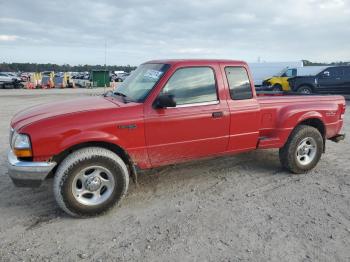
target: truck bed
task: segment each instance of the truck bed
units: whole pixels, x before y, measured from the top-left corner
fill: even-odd
[[[296,123],[301,124],[307,117],[315,120],[315,124],[324,124],[325,133],[324,134],[325,138],[330,138],[334,136],[340,131],[343,121],[340,108],[344,107],[345,111],[345,100],[343,96],[335,95],[326,96],[316,95],[294,95],[274,94],[266,95],[256,97],[260,106],[260,123],[258,148],[265,148],[282,147]]]

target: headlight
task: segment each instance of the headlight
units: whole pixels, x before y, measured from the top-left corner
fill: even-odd
[[[29,149],[30,147],[30,140],[28,136],[23,134],[15,134],[13,138],[13,148],[18,149]]]
[[[20,134],[15,131],[12,137],[11,146],[14,152],[17,157],[31,157],[32,155],[31,145],[29,136],[24,134]]]

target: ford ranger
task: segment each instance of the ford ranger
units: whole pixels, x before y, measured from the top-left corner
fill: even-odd
[[[221,60],[160,60],[147,62],[141,65],[116,89],[101,96],[86,97],[32,107],[16,114],[11,121],[10,134],[10,149],[8,155],[9,175],[16,186],[38,186],[47,178],[53,176],[54,195],[59,206],[67,213],[74,216],[93,216],[104,212],[122,200],[127,191],[130,177],[136,180],[139,171],[196,159],[237,153],[258,149],[278,148],[281,165],[292,173],[304,173],[314,168],[325,151],[326,140],[340,141],[345,138],[341,132],[346,105],[343,96],[277,95],[257,96],[247,64],[241,61]]]

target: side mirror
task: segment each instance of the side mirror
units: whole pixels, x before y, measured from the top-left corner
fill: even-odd
[[[172,107],[176,107],[176,101],[174,100],[174,96],[170,94],[166,94],[160,94],[157,98],[154,103],[154,107],[157,108],[163,108]]]

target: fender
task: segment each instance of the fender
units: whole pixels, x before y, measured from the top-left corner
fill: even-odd
[[[316,105],[316,109],[314,104],[311,105],[305,104],[303,105],[293,105],[287,106],[280,110],[277,119],[278,119],[277,124],[277,129],[279,134],[280,140],[280,146],[283,146],[286,142],[290,134],[294,128],[304,121],[311,119],[316,119],[320,120],[324,125],[325,121],[325,116],[326,112],[333,108],[336,110],[336,105],[330,104]]]
[[[93,141],[98,142],[102,142],[114,144],[122,148],[125,148],[125,146],[122,142],[118,137],[113,135],[113,134],[101,131],[95,130],[88,131],[84,130],[84,132],[74,132],[74,134],[68,136],[61,140],[59,145],[58,146],[58,151],[62,152],[63,151],[76,145]]]
[[[125,141],[114,135],[110,133],[96,130],[90,130],[92,131],[77,132],[65,138],[59,145],[57,155],[73,147],[83,144],[87,143],[88,144],[102,142],[100,143],[110,144],[115,146],[123,150],[133,163],[142,168],[149,168],[150,164],[147,150],[143,147],[135,148],[129,148]]]

